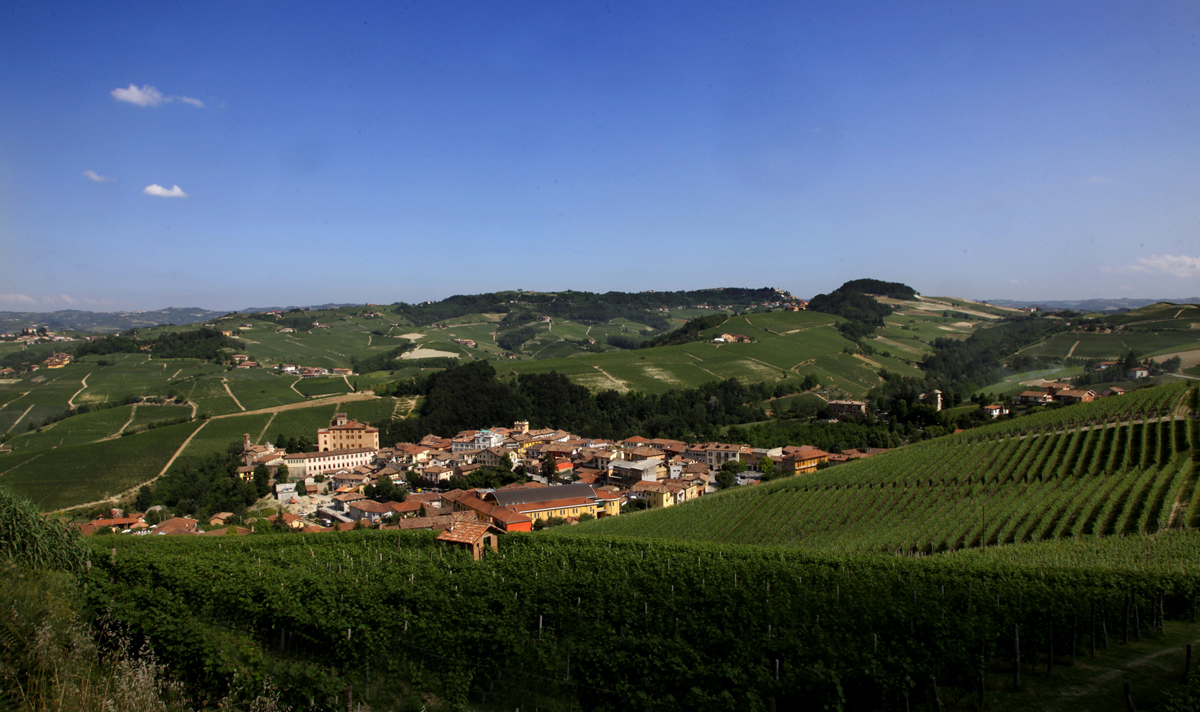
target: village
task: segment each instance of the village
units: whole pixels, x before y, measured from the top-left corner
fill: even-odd
[[[720,442],[687,443],[677,440],[636,436],[618,442],[581,437],[556,429],[533,429],[524,420],[508,427],[463,431],[449,438],[431,434],[416,442],[379,447],[379,429],[337,413],[328,428],[317,430],[317,444],[312,452],[290,453],[272,444],[255,444],[244,435],[237,475],[247,481],[264,472],[271,478],[270,515],[263,518],[271,530],[287,529],[307,533],[342,531],[358,528],[456,530],[465,522],[487,525],[477,532],[528,532],[553,526],[616,516],[628,511],[672,507],[714,492],[721,486],[752,486],[765,478],[806,474],[838,462],[872,456],[884,450],[832,454],[810,446],[759,448]],[[256,527],[235,526],[232,512],[215,513],[204,521],[183,517],[165,518],[113,510],[110,515],[80,526],[85,535],[103,530],[155,535],[217,535],[253,533]],[[466,486],[473,474],[492,469],[511,474],[512,482],[495,488]]]

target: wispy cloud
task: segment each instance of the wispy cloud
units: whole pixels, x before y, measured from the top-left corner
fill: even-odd
[[[1151,255],[1152,256],[1138,258],[1134,263],[1114,268],[1103,268],[1108,272],[1140,274],[1151,274],[1160,273],[1181,278],[1189,278],[1200,277],[1200,257],[1181,255],[1165,255],[1161,256]]]
[[[145,107],[158,106],[166,100],[159,90],[149,85],[143,85],[140,89],[131,83],[127,89],[118,88],[111,91],[111,95],[117,100]]]
[[[100,175],[91,170],[87,170],[82,174],[89,179],[96,182],[105,182],[113,180],[113,179]]]
[[[167,189],[160,185],[156,184],[152,184],[143,190],[144,194],[158,197],[179,198],[184,198],[189,197],[178,185],[174,185],[171,189]]]
[[[165,103],[180,101],[199,108],[204,108],[204,104],[201,100],[185,96],[168,96],[163,94],[155,87],[146,84],[139,88],[134,84],[130,84],[128,88],[119,88],[112,90],[111,95],[117,100],[144,107],[155,107]]]
[[[32,298],[23,294],[0,294],[0,304],[12,304],[16,305],[29,304],[34,304],[37,302]]]

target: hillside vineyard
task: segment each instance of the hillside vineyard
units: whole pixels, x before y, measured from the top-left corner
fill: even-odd
[[[1183,383],[1061,409],[915,445],[860,462],[700,500],[663,511],[573,527],[572,534],[652,537],[733,543],[785,545],[834,552],[871,551],[898,553],[926,553],[972,547],[1079,537],[1144,533],[1195,527],[1200,515],[1193,450],[1195,421],[1186,419],[1191,391]]]

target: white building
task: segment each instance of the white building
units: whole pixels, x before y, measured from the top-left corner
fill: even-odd
[[[336,472],[343,469],[350,470],[356,467],[369,465],[374,461],[378,450],[373,448],[353,448],[351,449],[338,449],[319,452],[298,453],[285,455],[283,459],[288,468],[289,478],[297,479]]]

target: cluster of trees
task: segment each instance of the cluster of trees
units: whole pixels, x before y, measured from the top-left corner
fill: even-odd
[[[75,357],[95,355],[101,356],[116,353],[132,353],[147,352],[159,358],[192,358],[206,360],[219,360],[222,356],[221,350],[225,348],[238,348],[238,344],[218,330],[206,327],[202,327],[198,329],[178,332],[165,332],[150,340],[144,341],[138,339],[136,330],[130,331],[93,340],[75,347]]]
[[[940,416],[931,405],[921,401],[921,396],[937,389],[943,391],[943,405],[953,406],[961,403],[962,395],[999,381],[1014,370],[1005,366],[1004,359],[1024,347],[1045,339],[1065,328],[1061,321],[1034,316],[1024,316],[1004,320],[976,331],[966,340],[939,338],[933,342],[934,351],[919,364],[925,373],[924,378],[908,378],[882,371],[883,382],[871,392],[870,397],[876,408],[889,414],[899,423],[930,424],[941,422]],[[1013,360],[1013,368],[1019,370],[1027,365],[1018,357]]]
[[[438,302],[415,305],[401,303],[393,309],[394,313],[404,316],[417,325],[425,325],[473,313],[505,313],[509,325],[525,323],[536,315],[545,315],[588,323],[601,323],[617,318],[626,318],[659,330],[668,330],[671,324],[656,311],[660,308],[684,307],[700,304],[749,305],[777,299],[777,293],[772,289],[723,288],[687,291],[647,292],[632,293],[612,292],[601,294],[568,290],[563,292],[549,293],[504,292],[473,295],[457,295]]]
[[[401,359],[402,354],[412,349],[414,344],[405,339],[400,345],[386,352],[364,356],[352,355],[350,360],[355,372],[361,374],[387,370],[395,370],[411,364]]]
[[[804,385],[798,380],[793,384],[742,384],[735,379],[660,394],[618,393],[612,390],[595,394],[556,372],[545,374],[522,374],[514,380],[500,380],[489,362],[478,361],[398,383],[389,390],[399,395],[425,395],[417,417],[382,425],[380,439],[386,442],[415,441],[429,433],[450,433],[527,419],[534,428],[549,427],[560,428],[588,436],[619,439],[637,434],[682,439],[718,439],[722,426],[766,420],[766,413],[752,403],[797,392]]]
[[[156,504],[164,505],[178,515],[195,515],[206,517],[218,512],[230,512],[238,516],[244,515],[246,508],[270,492],[268,468],[261,464],[254,469],[252,480],[246,481],[237,476],[237,468],[242,464],[239,456],[242,446],[239,442],[231,445],[228,452],[186,460],[153,485],[141,488],[135,500],[135,507],[142,511]],[[282,470],[282,479],[286,481],[286,470]]]
[[[678,329],[659,335],[640,344],[639,348],[650,348],[660,346],[676,345],[705,340],[706,336],[701,335],[703,331],[721,326],[729,317],[725,314],[719,313],[700,317],[690,320]]]
[[[857,448],[894,448],[911,439],[917,439],[921,436],[915,427],[900,427],[868,421],[843,421],[835,423],[774,422],[744,426],[731,426],[726,433],[727,441],[747,444],[757,448],[772,448],[801,443],[819,448],[828,452],[838,453]]]
[[[948,387],[942,390],[973,390],[1000,380],[1009,372],[1004,365],[1004,359],[1024,347],[1041,341],[1066,328],[1061,321],[1033,316],[1006,319],[992,326],[978,329],[966,341],[940,337],[933,342],[934,352],[922,361],[921,368],[932,377],[938,379]]]
[[[1083,387],[1125,381],[1130,370],[1139,366],[1147,368],[1151,377],[1169,373],[1178,373],[1182,366],[1182,359],[1177,355],[1160,363],[1150,359],[1142,361],[1138,353],[1130,350],[1121,357],[1115,365],[1103,370],[1094,370],[1090,367],[1081,375],[1071,379],[1072,386]]]
[[[884,326],[884,318],[893,312],[892,307],[881,303],[867,295],[879,295],[899,299],[913,299],[918,294],[907,285],[870,279],[861,279],[847,282],[829,294],[817,294],[809,303],[808,310],[840,316],[848,320],[837,327],[846,338],[856,341],[874,334],[875,329]]]
[[[519,327],[510,329],[499,332],[496,337],[496,342],[503,350],[511,352],[518,352],[523,344],[537,336],[538,330],[532,326],[521,326]]]

